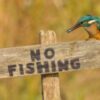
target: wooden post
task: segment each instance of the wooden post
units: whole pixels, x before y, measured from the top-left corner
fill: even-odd
[[[42,82],[42,86],[43,100],[61,100],[60,93],[60,86],[59,79],[59,75],[57,72],[56,74],[52,74],[42,75],[41,78]],[[56,36],[55,32],[51,31],[46,32],[42,31],[41,31],[40,35],[41,33],[41,43],[42,45],[55,43],[57,42],[56,37]]]

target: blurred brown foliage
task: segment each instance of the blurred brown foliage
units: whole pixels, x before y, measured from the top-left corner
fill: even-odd
[[[25,45],[38,44],[39,42],[39,32],[41,29],[46,30],[54,30],[57,34],[58,40],[59,42],[75,40],[81,40],[87,38],[87,34],[86,33],[82,28],[77,30],[70,34],[66,34],[66,29],[70,27],[79,17],[87,14],[91,14],[96,16],[100,16],[100,0],[0,0],[0,46],[1,48],[6,47],[11,47]],[[99,96],[100,90],[100,82],[99,69],[95,70],[88,71],[90,70],[84,71],[72,72],[64,73],[60,74],[61,86],[61,95],[63,99],[61,100],[100,100],[100,94]],[[41,85],[40,76],[31,76],[29,77],[18,78],[10,79],[1,79],[0,82],[0,100],[41,100]]]

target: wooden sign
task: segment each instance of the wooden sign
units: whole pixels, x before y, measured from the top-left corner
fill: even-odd
[[[100,42],[98,41],[93,40],[89,41],[85,41],[71,42],[62,43],[47,45],[35,45],[31,46],[21,47],[8,48],[0,49],[0,78],[5,78],[10,77],[21,76],[37,74],[46,74],[53,73],[70,71],[82,69],[100,68]]]

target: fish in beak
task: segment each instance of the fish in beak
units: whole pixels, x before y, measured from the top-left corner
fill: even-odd
[[[67,30],[66,32],[69,33],[80,27],[81,27],[81,23],[76,23],[76,24]]]

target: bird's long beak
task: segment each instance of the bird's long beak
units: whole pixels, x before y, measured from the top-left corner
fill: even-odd
[[[67,30],[66,32],[69,33],[73,31],[81,26],[81,23],[76,23],[76,24]]]

